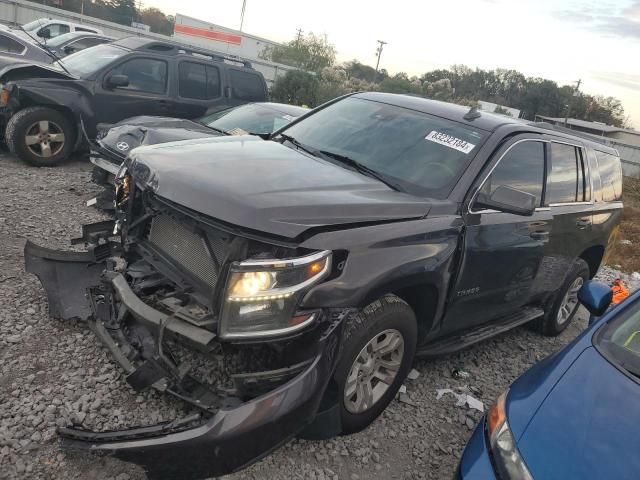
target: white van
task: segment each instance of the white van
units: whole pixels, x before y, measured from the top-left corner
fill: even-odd
[[[47,18],[42,18],[33,21],[26,24],[22,25],[22,29],[31,35],[43,38],[53,38],[66,33],[73,32],[88,32],[98,34],[103,34],[103,31],[97,28],[83,24],[79,24],[66,21]]]

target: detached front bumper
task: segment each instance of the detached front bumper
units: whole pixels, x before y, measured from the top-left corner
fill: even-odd
[[[116,432],[96,433],[73,429],[62,429],[63,446],[67,448],[89,450],[95,453],[112,455],[120,459],[142,465],[151,478],[195,479],[228,474],[252,463],[278,447],[303,430],[314,419],[332,368],[330,355],[323,353],[302,373],[276,390],[234,408],[222,409],[203,424],[174,433],[163,434],[161,428],[180,430],[180,425],[164,425],[149,429],[142,428]]]
[[[341,321],[326,321],[318,337],[317,348],[307,361],[287,368],[237,376],[234,380],[240,398],[221,395],[177,369],[168,368],[162,361],[162,337],[175,338],[204,352],[217,341],[215,333],[155,309],[143,302],[129,287],[124,276],[112,270],[105,273],[105,265],[116,247],[110,244],[103,244],[88,252],[59,252],[27,243],[25,250],[26,271],[37,275],[46,291],[52,317],[87,321],[96,335],[111,352],[127,375],[127,383],[139,390],[150,387],[173,394],[201,408],[204,414],[161,424],[109,432],[94,432],[77,428],[61,428],[62,447],[113,456],[143,466],[151,478],[197,479],[231,473],[259,459],[304,430],[315,420],[323,398],[337,360]],[[157,342],[159,356],[137,355],[115,322],[126,313],[139,327],[151,331]],[[243,402],[243,397],[257,385],[259,394],[251,395],[251,399]],[[332,406],[328,417],[335,421],[336,408]],[[339,425],[330,430],[329,435],[339,433]],[[84,237],[91,236],[91,229],[86,229]]]

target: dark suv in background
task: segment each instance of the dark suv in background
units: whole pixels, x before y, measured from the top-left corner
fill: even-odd
[[[267,100],[267,86],[261,73],[253,69],[249,62],[175,44],[136,37],[131,37],[109,44],[99,45],[69,56],[56,63],[57,69],[39,65],[21,63],[5,67],[0,72],[0,81],[4,84],[0,98],[2,121],[6,123],[5,139],[11,151],[30,164],[38,166],[52,166],[65,159],[82,144],[85,135],[94,139],[99,123],[112,124],[129,117],[140,115],[170,116],[181,118],[197,118],[216,109],[251,102]]]
[[[117,220],[84,226],[82,239],[90,245],[88,252],[62,252],[26,243],[26,269],[39,277],[47,293],[52,317],[85,319],[127,373],[127,382],[138,391],[152,387],[175,395],[202,410],[202,416],[115,432],[93,432],[80,428],[61,428],[64,444],[142,464],[152,475],[187,479],[221,475],[247,465],[298,433],[318,437],[359,431],[373,421],[396,395],[416,356],[427,357],[449,353],[528,322],[544,335],[557,335],[568,326],[578,307],[577,292],[584,281],[596,275],[622,215],[620,162],[615,149],[527,123],[450,104],[402,95],[363,92],[330,102],[273,134],[268,141],[256,136],[227,136],[148,146],[133,151],[117,175]],[[190,355],[213,361],[204,370]]]

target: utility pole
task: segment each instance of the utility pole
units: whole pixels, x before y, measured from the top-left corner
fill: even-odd
[[[572,98],[567,106],[567,107],[564,124],[564,128],[568,128],[568,119],[570,114],[571,106],[574,101]],[[576,85],[573,92],[572,97],[578,97],[580,94],[579,89],[582,82],[580,78],[576,83]]]
[[[373,82],[375,85],[377,78],[379,69],[380,59],[383,50],[384,44],[385,46],[388,42],[380,40],[377,40],[378,44],[379,44],[376,50],[377,62],[374,77]]]
[[[243,0],[243,2],[241,12],[241,19],[239,31],[242,32],[244,18],[246,5],[246,0]]]
[[[296,43],[299,44],[301,40],[303,32],[304,31],[300,28],[299,27],[296,31]]]

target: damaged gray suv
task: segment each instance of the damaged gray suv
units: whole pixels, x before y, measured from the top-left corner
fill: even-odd
[[[556,335],[565,329],[578,309],[577,292],[584,281],[596,274],[621,216],[621,165],[615,149],[546,128],[449,104],[401,95],[362,93],[336,99],[265,139],[255,136],[217,137],[142,147],[133,150],[117,175],[116,220],[84,226],[81,241],[90,246],[86,252],[62,252],[26,243],[26,269],[38,276],[46,290],[52,318],[85,320],[111,353],[136,391],[151,388],[177,396],[201,412],[166,423],[98,433],[74,425],[59,429],[65,447],[85,449],[140,464],[155,478],[200,478],[232,472],[255,461],[296,435],[317,438],[360,431],[373,421],[396,395],[416,356],[427,357],[450,353],[519,325],[530,324],[544,335]]]

